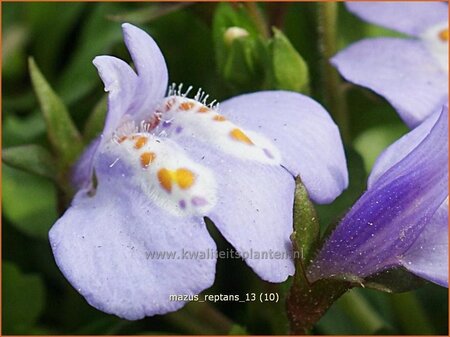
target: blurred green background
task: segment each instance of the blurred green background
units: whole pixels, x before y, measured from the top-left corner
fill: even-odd
[[[176,4],[140,3],[2,3],[3,56],[2,73],[2,135],[3,149],[24,144],[38,144],[48,147],[45,125],[28,76],[27,57],[32,56],[48,81],[67,106],[77,127],[90,137],[98,128],[85,129],[88,118],[94,110],[104,110],[105,104],[103,86],[91,61],[96,55],[111,54],[131,61],[122,40],[120,23],[125,21],[137,24],[153,35],[165,55],[171,81],[202,88],[218,101],[258,87],[259,83],[248,83],[244,86],[232,85],[221,74],[217,62],[217,37],[213,33],[213,19],[219,3]],[[228,327],[233,327],[232,333],[270,334],[286,332],[282,304],[273,304],[221,302],[213,305],[220,314],[200,304],[191,304],[176,313],[129,322],[93,309],[66,281],[55,265],[47,238],[47,231],[58,217],[57,190],[50,180],[2,164],[2,227],[3,233],[2,252],[3,334],[193,334],[228,333]],[[393,295],[366,289],[356,289],[342,297],[316,326],[313,332],[317,334],[448,334],[447,289],[428,284],[416,291]],[[364,190],[367,175],[377,155],[407,130],[395,112],[383,99],[368,91],[349,84],[343,84],[348,122],[348,137],[347,152],[352,183],[349,189],[332,205],[318,207],[321,223],[327,224],[337,219]],[[309,67],[310,95],[333,111],[333,104],[327,100],[324,60],[319,43],[320,28],[316,3],[259,4],[266,26],[274,25],[281,29]],[[260,281],[244,263],[234,260],[219,260],[215,285],[206,293],[243,294],[248,292],[277,291],[283,288]],[[343,5],[339,5],[337,49],[362,38],[394,33],[364,23],[347,12]],[[215,238],[221,249],[231,248],[216,231]]]

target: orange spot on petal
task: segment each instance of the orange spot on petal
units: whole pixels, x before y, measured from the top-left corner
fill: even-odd
[[[175,174],[175,178],[178,185],[181,189],[187,189],[192,186],[195,180],[195,175],[190,170],[183,168],[176,170]]]
[[[190,110],[194,107],[194,103],[192,102],[183,102],[185,103],[181,103],[179,109],[185,111]]]
[[[137,149],[138,149],[142,148],[147,142],[148,140],[148,138],[144,136],[141,136],[136,138],[134,147]]]
[[[160,169],[157,174],[158,180],[160,184],[167,192],[171,192],[172,186],[172,174],[170,170],[163,168],[164,169]]]
[[[172,184],[175,182],[181,189],[187,189],[193,185],[195,181],[195,176],[193,172],[185,168],[178,169],[175,171],[164,168],[159,170],[157,174],[158,178],[160,184],[166,191],[171,192],[172,188]]]
[[[147,168],[154,160],[156,158],[156,154],[152,152],[143,152],[140,157],[141,165],[143,168]]]
[[[439,35],[438,35],[440,39],[444,42],[448,42],[449,40],[449,32],[448,28],[446,28],[439,32]]]
[[[226,121],[226,118],[222,115],[217,114],[217,116],[216,114],[213,118],[214,121],[220,121],[218,122]]]
[[[234,139],[241,142],[251,145],[253,145],[254,144],[248,136],[241,130],[237,128],[235,128],[230,132],[230,136]]]
[[[210,109],[205,106],[203,106],[197,111],[200,113],[205,113],[210,111]]]

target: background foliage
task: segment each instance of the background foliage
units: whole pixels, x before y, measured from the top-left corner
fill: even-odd
[[[238,93],[269,87],[288,85],[273,80],[278,71],[283,76],[283,69],[272,69],[272,82],[249,75],[243,79],[232,77],[239,62],[230,65],[231,71],[223,66],[226,49],[216,23],[230,18],[216,16],[231,9],[212,3],[203,4],[87,3],[6,3],[2,5],[3,56],[2,129],[3,157],[7,156],[9,147],[31,144],[40,145],[32,151],[43,163],[36,175],[2,164],[2,223],[3,237],[2,248],[3,334],[178,334],[231,333],[262,334],[285,333],[286,326],[283,315],[283,307],[278,304],[242,303],[225,302],[213,304],[222,314],[218,314],[198,303],[189,305],[177,313],[130,322],[105,314],[90,307],[66,281],[55,265],[46,234],[57,218],[61,208],[51,171],[52,163],[44,148],[49,148],[43,117],[28,74],[27,57],[33,56],[42,73],[68,108],[76,126],[86,142],[98,134],[105,108],[105,97],[102,84],[91,61],[98,54],[112,54],[130,61],[122,40],[120,22],[126,21],[137,24],[152,34],[166,57],[171,81],[202,88],[219,101]],[[353,290],[341,298],[320,321],[313,332],[319,334],[447,334],[447,289],[428,284],[416,291],[393,295],[365,289]],[[395,112],[383,99],[364,89],[346,83],[342,88],[348,117],[347,150],[351,181],[350,187],[333,205],[317,207],[322,225],[336,221],[364,189],[367,175],[379,152],[407,131]],[[318,9],[315,3],[263,4],[261,8],[268,23],[279,28],[285,34],[273,43],[286,43],[300,54],[289,59],[309,68],[309,87],[293,89],[307,92],[334,112],[327,88],[322,50],[318,42],[321,28],[318,22]],[[216,283],[207,293],[240,294],[264,291],[279,291],[283,288],[260,281],[242,261],[218,260]],[[337,49],[361,38],[394,33],[367,24],[354,17],[339,4]],[[268,70],[267,62],[251,68],[255,75]],[[214,235],[221,249],[231,248],[216,231]],[[231,20],[247,25],[245,11]],[[243,26],[256,36],[264,35],[255,28]],[[274,34],[268,29],[266,34]]]

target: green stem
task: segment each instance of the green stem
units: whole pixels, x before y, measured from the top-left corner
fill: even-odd
[[[383,331],[389,328],[385,322],[382,318],[374,309],[366,299],[360,294],[357,291],[353,290],[344,295],[339,301],[339,304],[345,313],[362,329],[361,332],[363,334],[374,334],[378,332]]]
[[[270,33],[269,28],[264,17],[257,4],[258,3],[252,2],[245,2],[244,5],[247,9],[249,15],[258,29],[261,34],[264,38],[268,38],[270,37]]]
[[[294,335],[302,335],[309,334],[314,324],[319,321],[326,312],[337,299],[350,289],[351,284],[345,281],[326,279],[319,280],[311,284],[307,277],[307,268],[310,263],[310,259],[318,244],[320,230],[320,226],[314,206],[310,200],[306,189],[302,183],[300,177],[297,177],[294,204],[294,232],[291,236],[291,240],[293,244],[295,255],[296,272],[292,281],[292,285],[288,294],[286,301],[287,314],[289,321],[290,333]]]
[[[334,117],[340,129],[342,137],[345,143],[350,142],[350,134],[346,100],[345,99],[345,93],[342,82],[337,71],[330,65],[329,60],[337,51],[337,26],[338,8],[339,4],[336,2],[321,2],[317,4],[318,8],[319,36],[319,47],[322,54],[322,79],[323,95],[325,103]]]

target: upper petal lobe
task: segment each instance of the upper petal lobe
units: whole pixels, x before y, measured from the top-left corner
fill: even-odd
[[[327,112],[318,103],[307,97],[296,93],[283,91],[268,91],[238,96],[221,103],[220,108],[222,113],[246,129],[261,133],[270,139],[277,147],[281,153],[283,165],[295,176],[300,175],[312,199],[318,203],[328,203],[334,200],[348,185],[348,176],[346,162],[342,143],[338,129]]]
[[[431,26],[448,21],[448,8],[446,4],[442,2],[435,2],[431,1],[423,2],[372,2],[350,2],[346,3],[347,8],[352,12],[361,18],[369,22],[408,34],[418,36]]]
[[[392,38],[378,38],[362,40],[353,44],[333,57],[331,61],[346,80],[368,88],[385,97],[398,112],[400,116],[408,126],[415,127],[430,115],[441,108],[448,101],[448,75],[440,66],[421,41]]]
[[[123,29],[125,42],[129,50],[138,74],[138,82],[139,90],[136,95],[134,103],[132,107],[134,115],[136,119],[145,119],[148,115],[153,113],[156,108],[163,98],[167,90],[168,82],[168,73],[166,63],[161,51],[155,41],[144,31],[130,24],[123,24]]]

